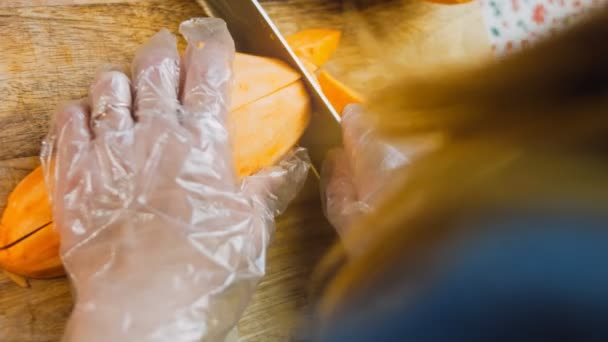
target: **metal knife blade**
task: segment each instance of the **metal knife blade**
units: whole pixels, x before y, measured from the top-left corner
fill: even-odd
[[[309,73],[288,45],[286,41],[257,0],[196,0],[209,15],[221,18],[226,21],[229,30],[235,41],[238,51],[281,59],[304,75],[303,79],[309,91],[313,105],[313,113],[309,127],[300,141],[300,145],[307,148],[311,157],[314,166],[319,170],[326,153],[331,147],[338,146],[341,136],[340,123],[340,117],[329,102],[316,82],[314,76]]]

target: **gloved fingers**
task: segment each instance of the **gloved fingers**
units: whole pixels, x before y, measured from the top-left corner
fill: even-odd
[[[340,235],[345,234],[352,225],[353,221],[366,210],[366,206],[358,199],[357,190],[354,184],[347,153],[344,149],[336,149],[329,152],[323,165],[321,177],[321,195],[324,209],[327,217],[330,222],[337,230]]]
[[[90,147],[92,137],[89,125],[89,108],[84,100],[64,104],[58,108],[53,117],[53,123],[48,137],[45,143],[51,151],[44,151],[47,161],[53,161],[46,164],[54,168],[45,170],[48,172],[52,170],[54,179],[64,181],[72,178],[73,170],[77,160],[85,155]]]
[[[408,163],[409,159],[408,155],[398,148],[382,140],[375,133],[372,123],[367,120],[364,107],[360,105],[348,105],[345,110],[342,119],[343,141],[347,162],[350,166],[352,181],[358,192],[359,200],[366,203],[372,203],[383,187],[392,172]]]
[[[362,197],[370,190],[369,183],[374,181],[377,175],[373,174],[378,170],[379,165],[373,163],[371,158],[375,158],[380,151],[375,151],[376,140],[371,137],[373,133],[373,129],[371,124],[365,120],[364,113],[364,106],[358,105],[350,105],[345,108],[342,118],[342,130],[344,155],[339,158],[349,166],[350,180],[354,188],[358,190],[358,194]]]
[[[377,148],[377,141],[373,136],[373,128],[371,124],[365,120],[364,113],[365,108],[361,105],[348,105],[343,112],[342,121],[343,145],[347,164],[350,166],[351,176],[351,180],[359,191],[360,196],[368,192],[367,184],[375,178],[374,174],[381,166],[373,162],[373,159],[377,159],[380,152]]]
[[[273,166],[266,168],[255,174],[244,179],[241,187],[243,192],[257,203],[261,205],[271,218],[281,214],[300,191],[306,180],[311,163],[305,148],[295,148],[286,155],[280,162]]]
[[[214,135],[218,135],[218,125],[225,126],[225,121],[228,110],[232,73],[232,67],[235,51],[234,43],[224,21],[216,18],[198,18],[186,21],[181,24],[179,30],[187,41],[188,45],[183,59],[184,77],[181,98],[181,102],[185,109],[184,125],[196,134],[200,135],[202,139],[212,139]]]
[[[95,137],[102,138],[106,133],[111,132],[128,130],[133,127],[133,120],[131,114],[131,106],[132,102],[130,81],[126,74],[119,71],[111,70],[99,72],[91,85],[89,93],[89,101],[91,105],[91,126]]]
[[[233,163],[233,159],[228,130],[226,126],[226,117],[228,106],[232,63],[234,56],[234,43],[223,20],[215,18],[198,18],[183,22],[180,26],[180,32],[189,43],[183,58],[184,77],[181,98],[184,115],[181,119],[182,124],[191,134],[194,140],[194,148],[191,154],[193,160],[205,164],[205,168],[198,167],[198,181],[222,187],[229,186],[236,187],[237,183]]]
[[[152,37],[137,50],[132,65],[132,73],[135,101],[135,116],[138,121],[144,121],[150,118],[156,118],[160,116],[169,121],[177,123],[178,102],[177,97],[179,85],[180,69],[180,59],[177,49],[176,38],[164,28]]]
[[[365,106],[358,104],[350,104],[343,110],[341,125],[342,127],[344,151],[349,157],[356,156],[365,151],[368,145],[363,143],[367,141],[369,137],[373,132],[373,128],[370,122],[365,119]]]
[[[252,200],[254,215],[254,225],[249,237],[252,247],[250,251],[251,256],[246,258],[257,262],[253,263],[248,262],[247,271],[260,276],[264,274],[264,265],[259,257],[264,255],[270,241],[271,236],[274,230],[274,218],[283,212],[289,204],[296,196],[306,181],[310,165],[310,161],[306,150],[302,148],[296,148],[288,153],[280,162],[273,166],[266,168],[251,176],[244,178],[241,184],[241,190],[246,199]]]
[[[88,170],[82,165],[87,163],[89,154],[92,144],[92,137],[89,125],[89,109],[85,100],[70,102],[59,107],[54,114],[50,131],[43,144],[43,149],[41,155],[46,182],[52,201],[54,218],[57,223],[56,227],[63,233],[62,229],[67,231],[64,236],[70,236],[68,217],[70,214],[67,208],[72,204],[67,202],[72,198],[79,184],[84,181],[82,174]]]

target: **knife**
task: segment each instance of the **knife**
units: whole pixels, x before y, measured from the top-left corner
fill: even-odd
[[[301,140],[300,145],[307,148],[317,175],[325,155],[330,148],[337,146],[341,143],[340,117],[323,93],[316,81],[314,75],[310,74],[289,46],[286,41],[257,0],[196,0],[209,16],[221,18],[225,21],[234,40],[238,51],[258,55],[277,58],[283,60],[303,75],[303,80],[311,97],[313,110],[310,123]]]

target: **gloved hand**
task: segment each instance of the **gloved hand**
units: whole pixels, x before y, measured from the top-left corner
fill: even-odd
[[[396,181],[396,171],[406,166],[413,159],[431,149],[435,148],[437,139],[427,137],[419,138],[413,138],[396,143],[390,143],[381,139],[374,130],[372,125],[366,119],[364,106],[359,105],[348,105],[343,113],[342,118],[343,147],[330,151],[324,163],[321,176],[321,186],[326,216],[341,236],[345,236],[358,218],[374,210],[388,189],[391,183]],[[358,248],[355,246],[345,246],[350,250]]]
[[[179,30],[189,43],[182,62],[176,48],[176,39],[167,31],[161,31],[140,48],[133,61],[132,84],[126,75],[117,71],[101,72],[91,86],[89,100],[68,105],[56,113],[54,125],[43,147],[43,161],[52,198],[54,216],[60,233],[62,258],[75,290],[76,302],[65,333],[65,341],[221,341],[237,321],[265,270],[265,254],[274,225],[274,219],[295,196],[306,178],[309,164],[305,150],[297,149],[277,165],[241,181],[236,179],[226,121],[234,46],[224,21],[208,18],[183,22]]]

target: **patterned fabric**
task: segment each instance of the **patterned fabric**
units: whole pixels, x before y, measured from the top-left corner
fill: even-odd
[[[608,4],[608,0],[480,0],[483,14],[488,31],[492,47],[496,54],[501,55],[527,46],[541,38],[551,35],[579,20],[596,8]]]

